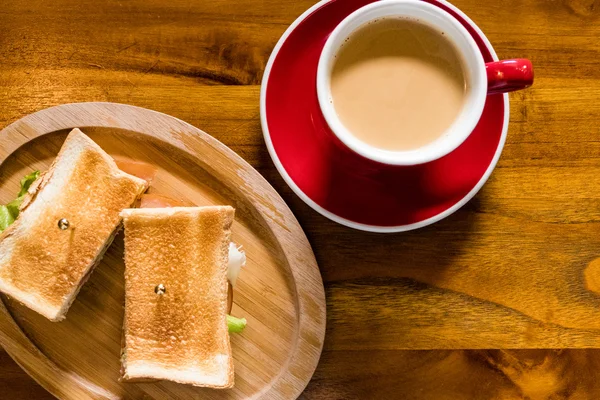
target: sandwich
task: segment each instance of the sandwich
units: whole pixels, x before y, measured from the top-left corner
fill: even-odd
[[[119,169],[113,159],[94,142],[78,129],[72,129],[49,170],[41,174],[34,173],[22,180],[22,189],[16,200],[0,208],[0,291],[22,303],[26,306],[53,321],[63,320],[70,306],[117,233],[121,223],[120,213],[123,209],[131,207],[146,189],[148,185],[147,181],[126,173]]]
[[[220,388],[231,388],[234,382],[233,360],[228,330],[238,331],[245,325],[245,321],[228,316],[228,263],[238,264],[234,269],[239,270],[246,257],[230,244],[231,228],[234,217],[234,208],[227,206],[195,207],[178,207],[126,209],[122,213],[125,236],[125,294],[124,347],[122,351],[122,381],[168,380],[201,387]],[[152,198],[150,202],[154,205],[166,203],[164,199]]]

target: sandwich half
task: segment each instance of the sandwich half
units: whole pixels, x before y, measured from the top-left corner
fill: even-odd
[[[122,377],[123,381],[166,380],[203,387],[230,388],[234,382],[234,373],[227,321],[227,268],[230,238],[230,228],[234,218],[234,209],[228,206],[186,207],[127,209],[122,212],[125,234],[125,299],[124,344],[122,359]]]
[[[0,290],[35,311],[53,321],[62,320],[79,291],[111,243],[121,223],[120,211],[131,206],[147,187],[146,181],[125,173],[118,168],[113,159],[79,129],[75,129],[70,132],[57,157],[49,169],[33,182],[21,204],[18,218],[0,236]]]

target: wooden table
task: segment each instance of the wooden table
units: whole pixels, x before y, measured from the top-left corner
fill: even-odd
[[[497,2],[458,0],[454,3],[471,16],[487,35],[501,58],[529,57],[537,68],[534,88],[511,95],[511,123],[506,147],[494,174],[476,198],[447,220],[416,232],[388,235],[368,234],[344,228],[318,215],[291,192],[275,169],[264,146],[259,119],[259,85],[269,53],[287,26],[310,5],[313,1],[245,0],[191,1],[187,0],[71,1],[16,0],[3,2],[0,13],[0,127],[30,113],[56,104],[85,101],[107,101],[133,104],[174,115],[214,135],[256,167],[287,201],[304,228],[316,254],[327,290],[328,330],[321,362],[303,397],[308,399],[421,398],[430,399],[600,398],[600,349],[600,315],[600,262],[593,262],[600,254],[600,117],[600,3],[596,0],[505,0]],[[0,351],[0,392],[5,399],[45,399],[51,397]]]

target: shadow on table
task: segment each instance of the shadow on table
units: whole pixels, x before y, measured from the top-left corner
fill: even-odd
[[[432,284],[439,281],[443,281],[447,266],[451,265],[457,257],[468,251],[469,241],[475,233],[479,214],[472,211],[477,208],[477,198],[472,200],[473,204],[469,204],[444,220],[416,231],[383,234],[363,232],[342,226],[319,215],[315,212],[306,210],[307,206],[303,205],[299,200],[286,196],[307,234],[315,252],[325,283],[348,281],[408,278]]]

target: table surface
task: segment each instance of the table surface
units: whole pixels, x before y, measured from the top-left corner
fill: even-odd
[[[485,32],[501,58],[530,57],[536,69],[536,84],[529,90],[511,94],[511,122],[506,146],[496,170],[483,190],[462,209],[444,221],[415,232],[387,235],[363,233],[337,225],[313,211],[291,192],[273,166],[263,142],[259,118],[259,86],[267,58],[279,37],[291,22],[312,4],[312,0],[285,2],[278,0],[190,1],[186,0],[70,1],[5,1],[0,10],[0,127],[43,108],[69,102],[106,101],[132,104],[174,115],[212,134],[247,160],[276,188],[300,221],[314,249],[326,287],[328,320],[327,335],[320,365],[302,397],[309,399],[418,398],[431,399],[600,398],[600,327],[600,262],[593,261],[600,255],[600,191],[593,185],[600,172],[600,70],[596,65],[600,55],[600,2],[596,0],[505,0],[497,2],[455,1]],[[7,399],[52,398],[0,350],[0,394]]]

